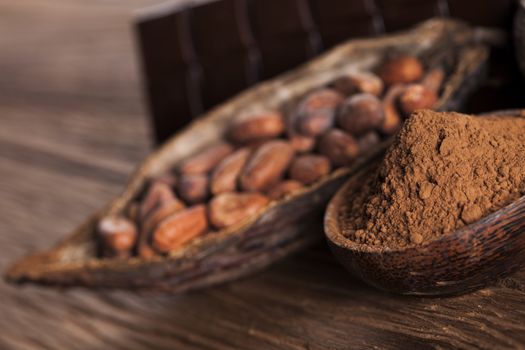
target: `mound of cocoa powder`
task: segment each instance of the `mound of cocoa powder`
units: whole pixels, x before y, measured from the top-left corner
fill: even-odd
[[[501,208],[525,194],[525,118],[515,117],[474,117],[456,113],[440,113],[424,110],[414,113],[405,124],[376,173],[369,178],[361,191],[343,211],[344,235],[357,243],[395,248],[425,242],[439,237],[473,222]]]

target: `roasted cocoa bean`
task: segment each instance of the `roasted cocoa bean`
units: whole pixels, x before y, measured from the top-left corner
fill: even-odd
[[[210,188],[213,195],[225,192],[231,192],[237,190],[238,181],[240,174],[252,152],[249,148],[241,148],[230,155],[221,161],[214,170],[211,177]]]
[[[98,224],[98,233],[104,248],[104,256],[110,256],[121,255],[118,253],[128,252],[132,249],[136,242],[137,238],[137,229],[135,224],[127,218],[120,216],[106,216],[101,219]]]
[[[289,136],[289,140],[290,144],[295,151],[299,153],[303,153],[312,151],[315,147],[316,143],[316,138],[308,136],[301,135],[299,134],[294,134],[296,135]]]
[[[353,72],[344,75],[333,81],[329,86],[343,95],[347,96],[358,93],[369,93],[376,96],[381,95],[384,87],[381,79],[376,75],[370,72]]]
[[[406,88],[399,98],[399,105],[401,109],[405,116],[408,116],[418,109],[425,109],[432,108],[437,101],[438,97],[436,93],[423,85],[419,84],[413,84],[406,87]]]
[[[277,137],[283,133],[285,129],[284,121],[282,115],[278,112],[272,111],[270,112],[255,114],[248,114],[235,119],[229,127],[227,134],[230,140],[239,144],[244,144],[263,139],[273,138]]]
[[[334,119],[336,110],[344,98],[340,93],[332,89],[325,88],[314,91],[307,95],[299,104],[292,117],[294,120],[294,128],[300,133],[309,136],[316,136],[321,134],[332,127],[334,123]]]
[[[294,155],[294,151],[290,144],[281,140],[274,140],[266,143],[258,148],[248,161],[241,174],[240,179],[241,189],[248,191],[263,191],[278,182],[282,177],[286,171]]]
[[[220,161],[233,152],[233,147],[228,143],[224,142],[220,142],[202,150],[198,153],[187,158],[180,163],[177,170],[182,174],[202,174],[207,173],[215,167]]]
[[[346,131],[355,136],[361,135],[373,129],[378,128],[382,125],[384,118],[384,113],[381,101],[374,95],[366,93],[353,95],[344,101],[341,107],[337,118],[339,126]]]
[[[179,211],[173,214],[161,222],[153,234],[152,240],[154,248],[161,253],[167,253],[180,247],[192,239],[205,233],[209,227],[207,218],[206,207],[203,205],[197,205]]]
[[[216,228],[219,229],[225,228],[238,223],[258,213],[270,201],[267,197],[257,192],[246,192],[242,193],[234,192],[229,192],[220,194],[212,199],[209,204],[209,215],[211,224]]]
[[[271,188],[267,193],[270,199],[275,200],[281,199],[287,196],[304,187],[304,186],[301,182],[294,180],[283,180]]]
[[[175,196],[170,186],[162,182],[152,181],[141,203],[140,211],[139,215],[139,219],[142,220],[156,207],[162,203],[169,202],[175,199]]]
[[[298,155],[292,162],[289,173],[291,179],[296,180],[306,185],[313,183],[329,173],[331,169],[330,160],[326,156],[310,154]]]
[[[399,84],[405,84],[414,82],[420,79],[423,75],[423,66],[419,59],[416,57],[408,55],[400,55],[400,56],[389,58],[385,60],[378,70],[378,75],[387,86]]]
[[[328,157],[335,166],[342,166],[349,165],[359,154],[359,146],[355,138],[349,134],[339,129],[333,129],[322,136],[319,143],[319,149],[320,153]]]
[[[359,153],[361,154],[365,154],[371,150],[375,146],[379,144],[381,140],[377,132],[373,131],[371,131],[366,134],[362,136],[357,140],[359,147]]]
[[[157,254],[151,247],[151,235],[161,222],[175,213],[185,208],[184,203],[178,199],[174,199],[173,201],[164,203],[156,208],[143,220],[140,231],[140,235],[137,250],[138,255],[143,258],[149,258]]]
[[[182,175],[179,179],[177,185],[177,192],[181,199],[183,199],[186,203],[191,204],[195,204],[204,202],[209,196],[209,179],[208,175],[204,174],[192,174],[190,175]]]

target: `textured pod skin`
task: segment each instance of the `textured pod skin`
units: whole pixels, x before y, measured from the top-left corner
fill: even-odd
[[[94,236],[97,220],[102,216],[122,213],[142,190],[145,183],[152,177],[172,170],[173,165],[222,139],[227,127],[237,111],[242,111],[255,105],[270,109],[288,108],[308,92],[333,80],[344,71],[355,69],[355,65],[365,66],[367,62],[378,62],[387,50],[424,50],[420,43],[453,55],[456,66],[450,68],[438,102],[439,109],[457,108],[467,92],[473,88],[481,76],[480,71],[487,59],[487,49],[479,44],[470,45],[473,33],[469,27],[454,21],[435,20],[424,24],[411,32],[346,43],[306,65],[279,78],[257,85],[200,118],[157,150],[143,163],[132,177],[123,193],[110,204],[91,217],[60,244],[45,252],[26,257],[12,266],[6,273],[7,280],[18,283],[30,282],[48,285],[138,289],[179,292],[206,287],[253,273],[322,239],[322,219],[326,203],[347,178],[368,162],[380,149],[373,150],[362,159],[358,159],[349,167],[337,169],[321,181],[298,190],[283,199],[270,202],[263,211],[244,222],[216,232],[199,236],[185,245],[167,255],[145,259],[134,257],[125,260],[96,258],[96,242]]]

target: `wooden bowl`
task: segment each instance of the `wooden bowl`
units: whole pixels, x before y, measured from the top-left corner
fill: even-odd
[[[339,46],[295,70],[251,88],[201,117],[149,156],[132,176],[123,193],[111,203],[91,217],[59,245],[47,251],[26,257],[14,264],[6,273],[6,279],[11,282],[20,283],[28,282],[51,285],[135,289],[150,289],[177,292],[200,288],[237,278],[263,268],[322,239],[322,220],[326,204],[341,185],[373,157],[374,152],[364,155],[349,167],[340,168],[311,185],[282,200],[273,201],[257,215],[213,234],[201,236],[167,255],[146,259],[135,257],[128,259],[101,259],[97,254],[96,225],[101,216],[122,213],[143,189],[149,178],[165,173],[183,159],[224,138],[227,126],[236,116],[250,111],[279,109],[285,114],[309,91],[326,84],[349,70],[373,70],[389,52],[399,50],[419,56],[427,66],[432,66],[433,61],[443,62],[447,69],[447,76],[435,107],[441,110],[455,110],[483,77],[488,51],[484,44],[476,42],[475,31],[462,23],[448,20],[434,20],[425,23],[410,31],[378,38],[350,41]]]
[[[481,288],[516,271],[525,265],[525,196],[478,221],[440,238],[421,244],[398,249],[384,248],[357,244],[343,235],[340,217],[344,205],[353,199],[363,182],[380,165],[378,161],[353,176],[335,195],[327,207],[324,224],[327,241],[336,259],[352,273],[371,285],[380,289],[401,294],[434,296],[460,294]],[[490,112],[486,115],[516,115],[525,116],[525,111],[514,111]]]

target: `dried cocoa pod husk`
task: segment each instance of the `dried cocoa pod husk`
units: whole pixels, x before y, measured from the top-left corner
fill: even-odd
[[[242,171],[252,152],[249,148],[241,148],[222,160],[213,171],[210,183],[210,189],[212,194],[215,195],[225,192],[231,192],[236,190],[239,178]]]
[[[240,176],[240,183],[241,189],[248,191],[263,191],[271,186],[280,180],[286,172],[295,152],[288,142],[281,140],[275,140],[268,142],[257,149],[249,159]]]
[[[210,221],[214,228],[221,229],[237,224],[258,213],[269,201],[267,197],[260,193],[256,192],[228,192],[220,194],[212,199],[209,204],[209,215]]]
[[[100,259],[97,254],[96,226],[99,218],[109,215],[122,215],[130,202],[136,200],[150,179],[177,168],[181,161],[222,140],[229,124],[236,116],[249,110],[280,110],[287,115],[305,94],[327,84],[345,72],[352,70],[374,69],[386,52],[394,49],[425,57],[425,53],[438,51],[453,58],[454,66],[447,66],[447,76],[440,91],[440,98],[435,108],[441,109],[456,108],[466,92],[475,85],[487,57],[487,49],[473,40],[473,32],[468,26],[448,20],[433,20],[411,32],[345,43],[285,76],[259,84],[206,114],[155,151],[138,169],[121,195],[78,227],[73,234],[51,250],[24,258],[9,269],[5,277],[11,282],[32,282],[46,285],[102,287],[129,289],[148,289],[176,292],[202,288],[253,273],[322,239],[322,219],[326,203],[345,180],[359,169],[381,155],[382,150],[389,142],[389,138],[363,156],[358,156],[350,166],[337,169],[319,181],[297,190],[281,199],[272,201],[258,213],[239,224],[208,234],[200,234],[168,254],[148,259],[134,257],[128,260],[112,259]]]

